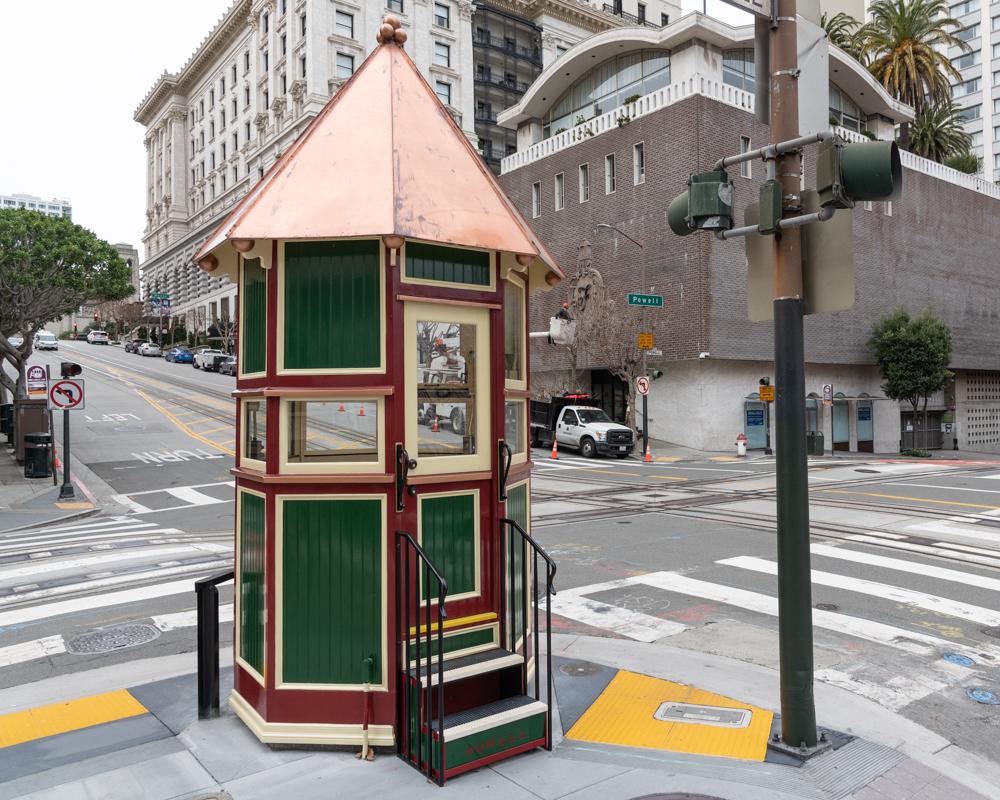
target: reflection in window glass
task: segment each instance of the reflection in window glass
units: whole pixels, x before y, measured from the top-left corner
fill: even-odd
[[[293,401],[289,403],[288,462],[295,463],[377,462],[378,458],[377,427],[378,419],[378,403],[373,400],[358,401]]]
[[[504,439],[514,455],[521,455],[525,453],[526,444],[525,425],[525,401],[506,401],[505,406],[505,428]]]
[[[418,434],[418,455],[441,456],[475,454],[477,426],[475,403],[476,357],[476,325],[468,324],[418,320],[416,335],[417,359],[417,415],[421,428]]]
[[[755,65],[753,49],[738,49],[728,50],[723,53],[723,60],[722,71],[724,83],[749,92],[755,92]]]
[[[504,335],[505,379],[516,381],[524,381],[525,377],[523,373],[524,333],[525,324],[524,317],[524,290],[519,286],[509,281],[504,282]]]
[[[243,458],[264,461],[266,456],[266,430],[267,426],[266,413],[266,402],[262,400],[245,400],[244,405]]]

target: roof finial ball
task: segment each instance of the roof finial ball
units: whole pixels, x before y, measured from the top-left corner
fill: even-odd
[[[378,44],[394,43],[400,46],[404,44],[407,38],[406,32],[402,29],[400,19],[388,13],[384,18],[376,37]]]

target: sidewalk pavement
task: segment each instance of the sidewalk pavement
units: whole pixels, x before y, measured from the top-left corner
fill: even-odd
[[[220,719],[196,721],[196,685],[192,654],[127,663],[0,691],[0,714],[78,697],[81,684],[93,692],[113,692],[130,685],[128,700],[139,709],[126,718],[0,748],[0,800],[152,800],[376,798],[387,800],[447,796],[485,800],[626,800],[642,797],[712,800],[986,800],[1000,797],[1000,767],[968,753],[908,719],[836,687],[816,684],[818,713],[822,724],[843,733],[839,747],[803,764],[791,764],[784,758],[751,761],[596,743],[564,736],[621,669],[700,687],[767,709],[778,699],[778,680],[775,670],[665,645],[558,634],[552,635],[556,697],[553,752],[535,751],[453,779],[441,790],[391,753],[380,753],[373,763],[358,761],[351,752],[268,748],[260,743],[226,707]],[[223,670],[223,698],[232,684],[231,665]],[[0,733],[11,718],[0,717]]]

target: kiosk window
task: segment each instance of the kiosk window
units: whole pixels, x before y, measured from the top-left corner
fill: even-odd
[[[378,458],[377,432],[379,404],[374,400],[338,401],[289,401],[288,419],[289,427],[287,459],[289,463],[305,463],[376,462]]]
[[[416,324],[417,372],[417,419],[421,427],[418,436],[418,455],[430,456],[467,455],[477,453],[476,376],[476,328],[474,324],[418,320]]]

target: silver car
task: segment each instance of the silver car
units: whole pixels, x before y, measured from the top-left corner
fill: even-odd
[[[158,344],[153,342],[146,342],[139,346],[138,353],[142,356],[149,356],[158,357],[162,355],[161,350]]]

